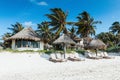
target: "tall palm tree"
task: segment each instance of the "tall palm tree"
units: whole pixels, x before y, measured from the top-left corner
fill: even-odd
[[[49,23],[45,21],[45,22],[40,23],[42,24],[38,24],[38,30],[36,31],[42,38],[44,42],[44,43],[48,43],[52,38],[52,32],[51,32],[49,27]]]
[[[10,25],[13,27],[11,28],[7,28],[12,31],[12,35],[13,35],[17,33],[23,29],[25,27],[21,26],[23,25],[18,22],[15,23],[17,24],[12,25],[14,24]]]
[[[68,13],[66,13],[60,8],[52,8],[54,9],[50,9],[52,13],[50,14],[46,14],[46,15],[50,20],[50,25],[52,26],[52,30],[55,32],[55,36],[54,39],[59,36],[59,35],[63,30],[63,33],[67,34],[67,30],[66,25],[67,24],[66,20]]]
[[[111,32],[113,32],[115,34],[120,34],[120,23],[116,21],[117,22],[114,22],[110,28],[109,28]]]
[[[90,17],[89,13],[85,11],[83,12],[82,13],[78,15],[77,20],[78,18],[78,22],[74,25],[78,26],[77,34],[80,34],[80,37],[88,37],[91,33],[91,35],[95,35],[95,26],[96,28],[95,24],[100,23],[102,22],[100,21],[94,21],[94,19]]]

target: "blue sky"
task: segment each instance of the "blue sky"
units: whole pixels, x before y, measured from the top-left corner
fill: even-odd
[[[77,21],[76,16],[78,16],[78,14],[84,11],[87,11],[95,20],[102,21],[102,24],[95,25],[97,26],[96,32],[97,34],[101,32],[107,32],[112,23],[116,21],[120,21],[120,0],[0,0],[0,36],[7,32],[11,32],[6,28],[11,27],[11,24],[16,24],[14,23],[18,22],[22,23],[25,26],[29,26],[29,25],[33,27],[33,29],[37,29],[36,23],[37,24],[43,22],[41,21],[46,21],[48,20],[46,16],[44,15],[50,13],[50,8],[61,8],[65,11],[69,13],[68,16],[67,21]]]

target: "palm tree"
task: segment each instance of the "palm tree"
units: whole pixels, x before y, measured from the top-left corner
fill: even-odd
[[[2,37],[3,41],[4,40],[7,38],[11,37],[11,33],[5,33]]]
[[[11,41],[6,41],[7,38],[11,37],[11,33],[6,33],[2,36],[2,40],[4,40],[3,44],[4,48],[10,48],[11,46],[10,47]]]
[[[115,42],[115,44],[119,43],[120,39],[120,22],[116,21],[115,23],[114,21],[112,25],[109,29],[111,33],[112,32],[116,37]]]
[[[48,43],[52,38],[52,32],[51,32],[49,27],[49,23],[45,21],[45,22],[40,23],[42,24],[38,24],[38,30],[36,32],[41,36],[39,37],[43,37],[42,38],[44,42],[44,43]]]
[[[114,22],[110,28],[109,28],[112,33],[116,34],[120,34],[120,23],[116,21],[117,22]]]
[[[12,25],[14,24],[10,25],[13,27],[11,28],[7,28],[12,31],[12,35],[13,35],[17,33],[23,29],[25,27],[21,26],[23,25],[18,22],[15,23],[17,24]]]
[[[118,39],[113,33],[109,32],[103,32],[99,34],[97,36],[95,36],[104,42],[104,43],[108,45],[108,47],[116,45],[118,43]]]
[[[70,33],[69,33],[71,38],[73,39],[76,35],[75,32],[76,34],[76,30],[73,26],[71,29],[68,29]]]
[[[100,23],[102,22],[100,21],[94,21],[94,19],[90,17],[89,13],[85,11],[83,12],[82,13],[78,15],[77,20],[78,18],[78,22],[74,25],[78,26],[77,34],[80,34],[80,37],[88,37],[91,33],[91,35],[95,35],[95,26],[96,28],[95,24]]]
[[[52,13],[50,14],[46,14],[46,15],[50,20],[50,24],[52,27],[52,29],[55,33],[54,39],[59,36],[59,35],[63,30],[63,33],[67,34],[68,32],[67,31],[66,24],[67,24],[66,20],[68,13],[66,13],[60,8],[53,8],[55,9],[50,9]]]

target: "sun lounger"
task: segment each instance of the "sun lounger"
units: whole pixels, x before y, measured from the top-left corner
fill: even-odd
[[[68,61],[59,57],[61,56],[58,54],[57,53],[55,57],[55,54],[50,54],[50,56],[49,61],[56,62],[63,62]]]
[[[87,53],[87,58],[92,59],[98,59],[96,60],[101,59],[103,58],[99,56],[95,56],[91,54],[93,53]]]
[[[55,54],[57,55],[57,58],[62,60],[62,62],[68,61],[67,60],[65,57],[64,59],[64,55],[60,53]]]
[[[101,53],[103,58],[108,59],[114,59],[116,57],[109,56],[107,52],[103,52]]]
[[[72,53],[74,54],[69,54],[68,60],[75,61],[85,61],[85,59],[82,59],[80,58],[78,53]]]

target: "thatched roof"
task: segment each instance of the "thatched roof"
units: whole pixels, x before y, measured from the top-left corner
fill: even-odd
[[[19,32],[12,36],[6,39],[7,40],[13,40],[20,39],[29,40],[40,41],[41,40],[35,32],[30,26],[29,28],[25,28]]]
[[[56,44],[63,43],[75,44],[75,42],[69,37],[65,34],[61,34],[63,35],[61,36],[52,43]]]
[[[106,47],[107,47],[105,43],[98,39],[94,39],[89,43],[88,47],[94,49],[106,49]]]
[[[92,41],[92,38],[90,37],[85,37],[84,39],[83,37],[84,43],[85,44],[87,44]]]
[[[77,42],[81,41],[82,39],[83,38],[76,37],[75,36],[73,40]]]

